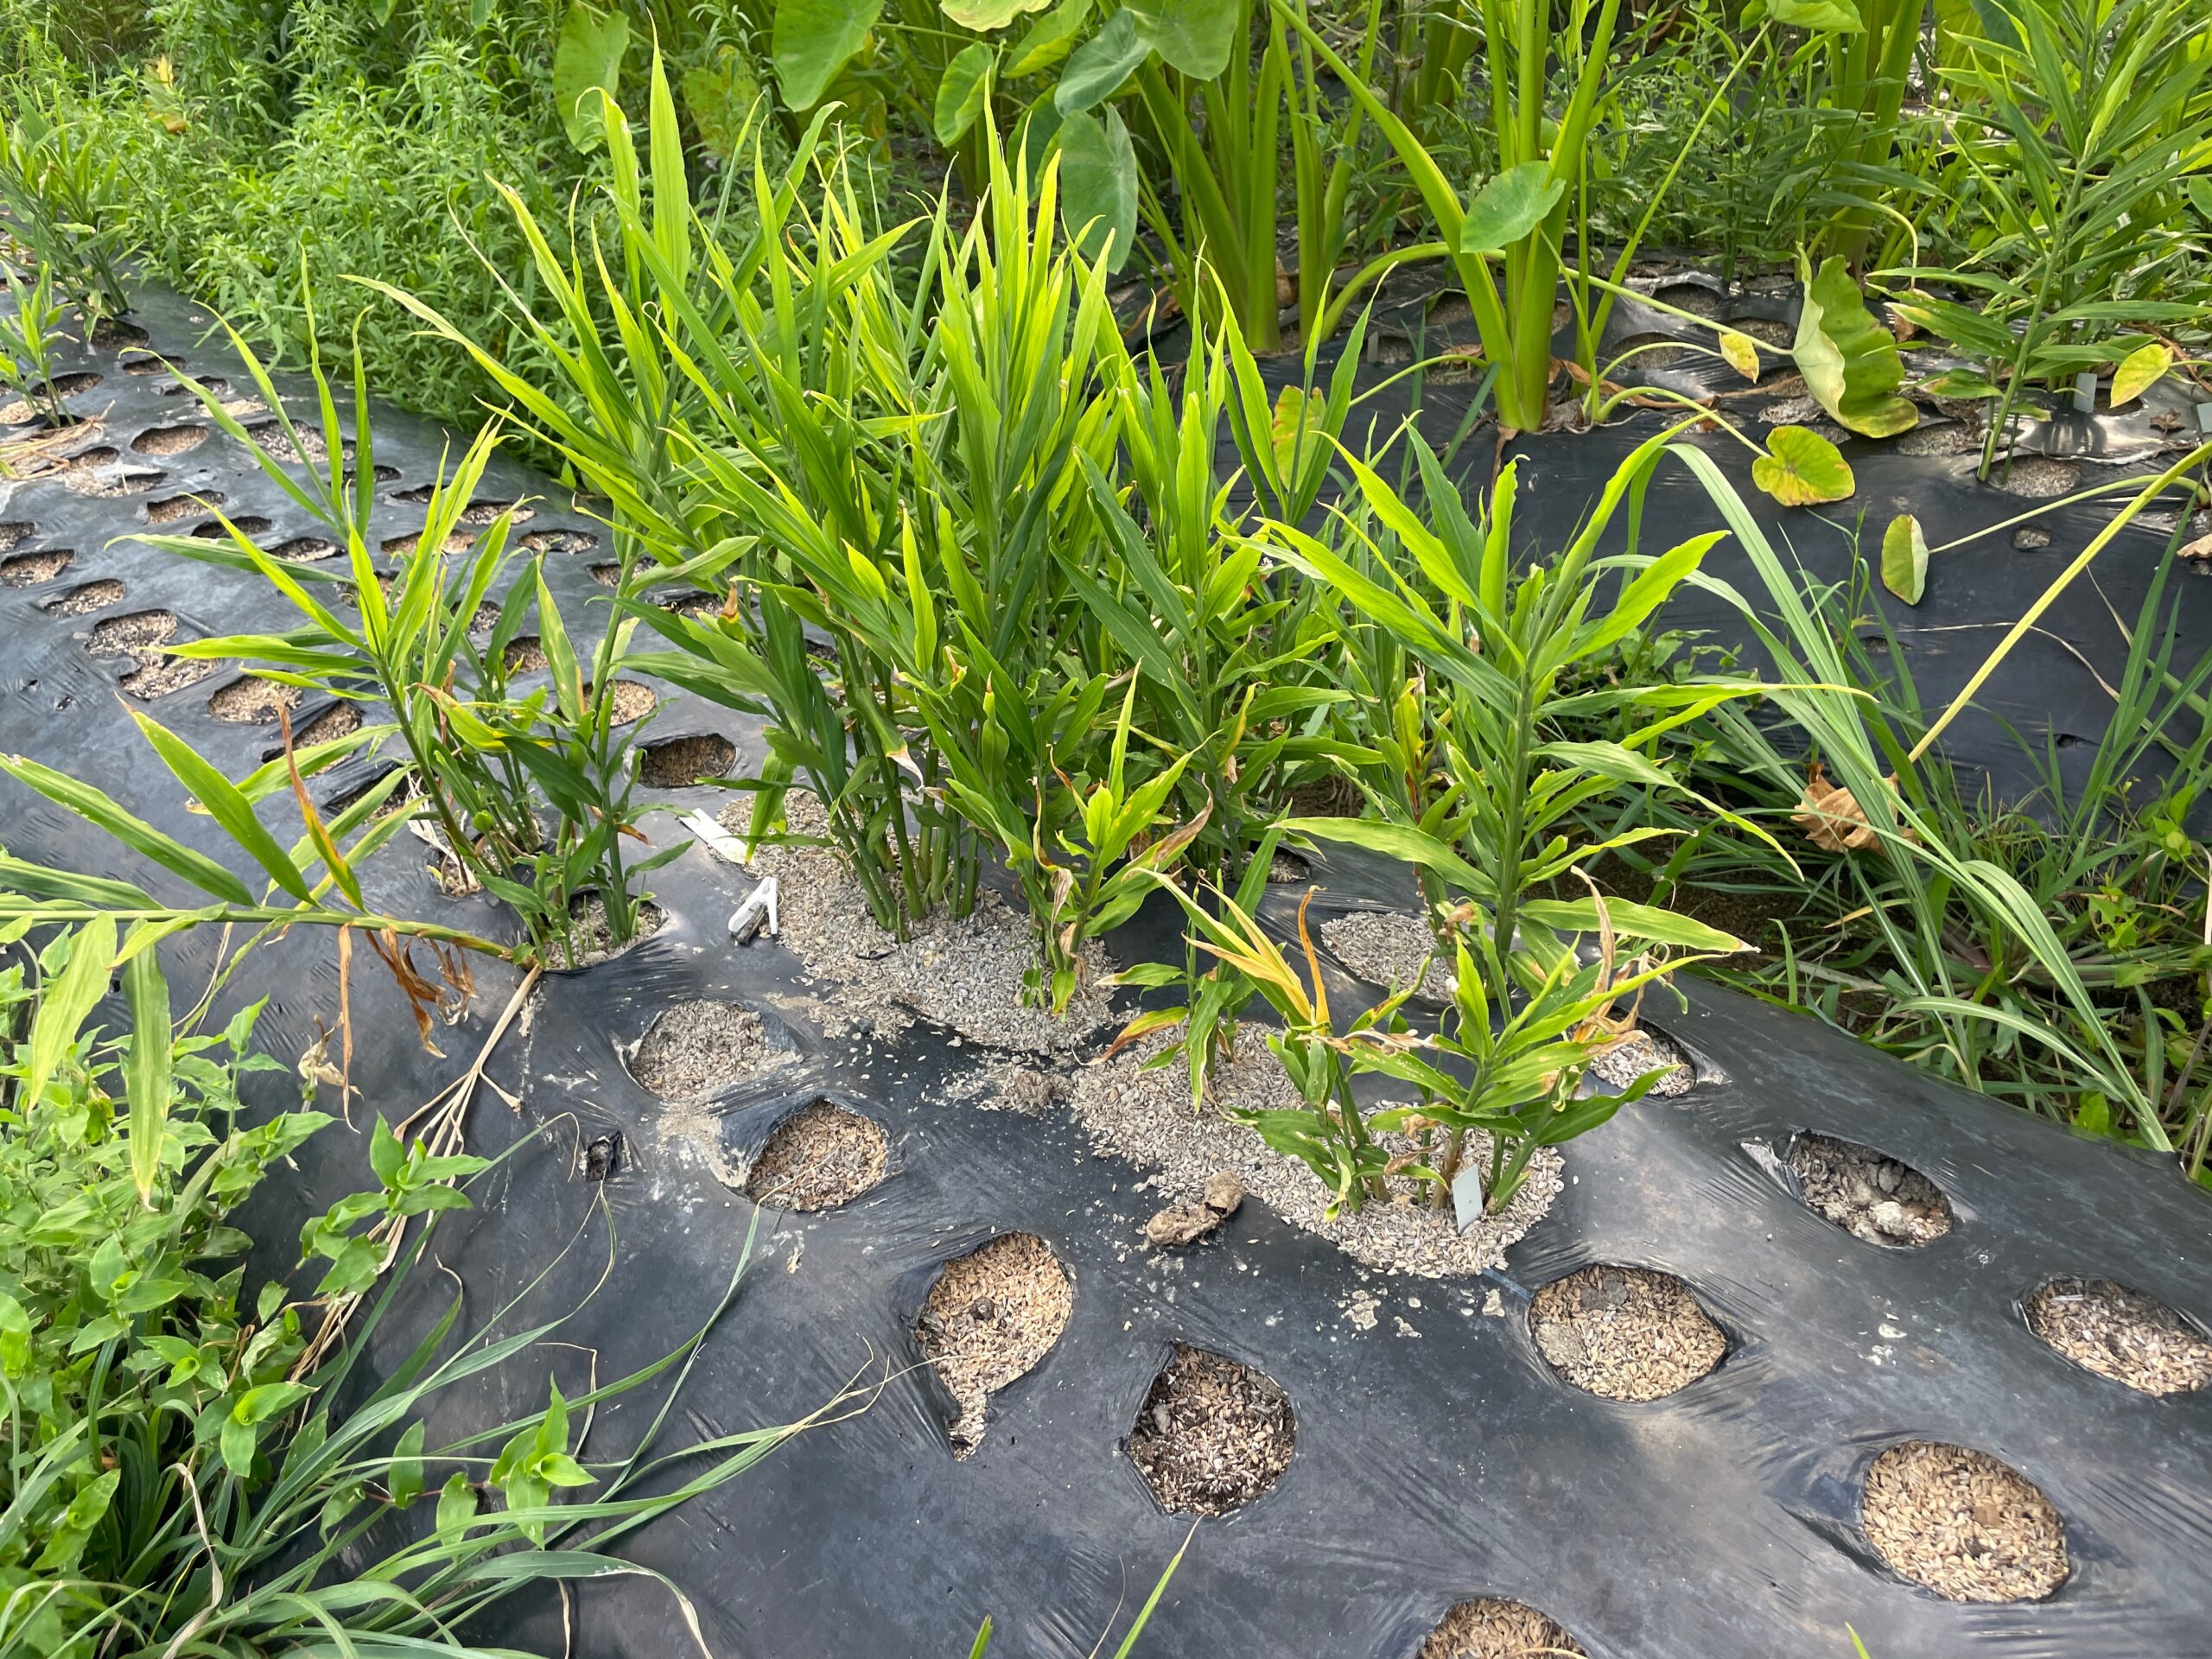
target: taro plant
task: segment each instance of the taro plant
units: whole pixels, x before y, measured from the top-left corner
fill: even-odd
[[[1629,551],[1600,558],[1597,545],[1662,457],[1669,433],[1643,443],[1609,481],[1581,532],[1557,559],[1516,571],[1512,550],[1517,468],[1506,467],[1480,520],[1470,516],[1432,449],[1412,438],[1432,523],[1415,512],[1372,468],[1350,460],[1365,513],[1339,513],[1337,541],[1275,523],[1268,537],[1344,606],[1349,627],[1387,632],[1422,677],[1363,710],[1366,728],[1395,741],[1356,772],[1376,817],[1290,818],[1287,830],[1363,847],[1420,866],[1443,890],[1432,920],[1456,968],[1453,1004],[1436,1032],[1412,1037],[1387,1020],[1350,1044],[1348,1060],[1417,1084],[1423,1101],[1390,1124],[1444,1130],[1442,1162],[1421,1166],[1441,1192],[1469,1128],[1490,1133],[1494,1152],[1484,1201],[1493,1208],[1509,1200],[1536,1145],[1593,1127],[1635,1090],[1601,1104],[1575,1102],[1577,1087],[1617,1003],[1700,956],[1742,948],[1730,935],[1662,908],[1573,892],[1591,860],[1665,831],[1631,825],[1586,837],[1578,823],[1590,804],[1622,793],[1689,794],[1657,752],[1666,733],[1724,702],[1759,693],[1758,683],[1701,673],[1654,682],[1610,679],[1592,671],[1688,582],[1721,533],[1701,535],[1654,556],[1636,552],[1632,511]],[[1622,719],[1616,739],[1569,735],[1599,716]],[[1399,774],[1409,761],[1434,774],[1414,802]],[[1618,967],[1624,943],[1637,956]],[[1598,940],[1594,961],[1578,947]]]
[[[292,1155],[333,1121],[307,1102],[267,1116],[242,1105],[241,1079],[287,1069],[251,1049],[258,1003],[213,1034],[174,1028],[153,928],[134,927],[118,949],[116,920],[98,915],[30,950],[20,919],[6,930],[26,959],[0,970],[0,1389],[11,1429],[0,1473],[0,1648],[80,1659],[107,1652],[471,1652],[470,1623],[526,1586],[613,1573],[645,1577],[689,1606],[670,1581],[614,1553],[627,1533],[741,1473],[804,1425],[741,1431],[664,1452],[658,1432],[705,1335],[734,1296],[738,1278],[697,1335],[642,1369],[566,1398],[553,1382],[545,1408],[445,1440],[430,1431],[454,1396],[556,1344],[563,1319],[524,1325],[512,1305],[491,1310],[456,1340],[457,1298],[380,1377],[369,1373],[398,1295],[418,1278],[438,1212],[469,1206],[458,1184],[486,1167],[477,1157],[433,1157],[378,1122],[369,1153],[377,1184],[308,1223],[302,1264],[321,1281],[301,1294],[281,1275],[250,1287],[240,1213]],[[645,1400],[648,1427],[632,1447],[611,1458],[586,1452],[582,1433],[603,1403]],[[340,1341],[317,1342],[334,1299],[370,1287],[383,1274],[383,1289]],[[362,1225],[394,1214],[427,1217],[404,1249],[365,1243]],[[128,989],[128,1025],[118,1033],[92,1018],[114,969]],[[391,1524],[420,1504],[426,1525]],[[545,1388],[542,1374],[498,1386]]]
[[[509,552],[511,509],[504,508],[472,539],[472,498],[500,438],[496,424],[486,426],[454,467],[433,480],[423,528],[389,573],[378,568],[369,530],[375,477],[373,443],[358,344],[351,441],[317,354],[309,359],[317,396],[321,466],[291,467],[245,428],[215,393],[191,380],[213,420],[251,450],[264,474],[339,540],[344,560],[329,569],[276,559],[223,517],[228,544],[197,537],[143,537],[152,546],[257,575],[301,614],[302,626],[284,633],[216,636],[176,645],[177,655],[252,664],[264,677],[389,716],[363,730],[387,750],[396,738],[451,890],[487,890],[513,907],[538,960],[574,964],[578,951],[577,908],[594,893],[617,943],[633,936],[639,912],[634,884],[675,849],[628,864],[623,846],[639,813],[631,801],[632,730],[618,722],[613,700],[617,671],[633,624],[610,626],[581,659],[537,562],[518,577]],[[315,454],[251,348],[232,334],[292,456]],[[525,690],[516,684],[522,626],[532,617],[550,686]]]

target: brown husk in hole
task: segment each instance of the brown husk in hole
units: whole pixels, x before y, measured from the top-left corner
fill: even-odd
[[[1168,1363],[1154,1378],[1128,1440],[1132,1463],[1164,1509],[1171,1512],[1216,1517],[1243,1508],[1274,1487],[1287,1468],[1295,1448],[1295,1416],[1287,1395],[1272,1379],[1249,1366],[1212,1352],[1178,1344]]]
[[[915,1333],[923,1355],[935,1366],[961,1411],[948,1433],[957,1456],[967,1456],[983,1439],[988,1396],[1031,1370],[1049,1351],[1065,1328],[1072,1308],[1072,1280],[1047,1243],[1032,1234],[1011,1233],[997,1236],[971,1253],[947,1262],[925,1301]]]
[[[1456,1604],[1423,1644],[1416,1659],[1529,1659],[1532,1656],[1583,1656],[1585,1651],[1565,1629],[1538,1611],[1517,1601],[1489,1597]]]
[[[879,1185],[888,1166],[887,1139],[874,1119],[820,1099],[789,1116],[772,1132],[747,1171],[742,1187],[747,1196],[765,1207],[804,1212],[839,1207]]]
[[[1567,1382],[1603,1398],[1645,1402],[1676,1392],[1717,1366],[1728,1351],[1726,1337],[1700,1308],[1687,1286],[1670,1274],[1601,1263],[1578,1270],[1541,1287],[1533,1297],[1529,1320],[1539,1352]]]
[[[2170,1306],[2109,1280],[2067,1276],[2050,1280],[2029,1298],[2024,1310],[2030,1331],[2059,1354],[2097,1375],[2145,1394],[2162,1396],[2193,1391],[2212,1381],[2212,1339]]]
[[[1987,1454],[1955,1446],[1916,1440],[1891,1447],[1876,1459],[1866,1478],[1861,1513],[1869,1542],[1898,1573],[1950,1600],[1987,1603],[2041,1599],[2063,1584],[2071,1569],[2062,1520],[2047,1498],[2028,1480]]]

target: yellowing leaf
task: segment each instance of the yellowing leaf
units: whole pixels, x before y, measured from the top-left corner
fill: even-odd
[[[1816,274],[1807,273],[1793,354],[1810,392],[1832,417],[1847,429],[1868,436],[1885,437],[1912,429],[1918,422],[1916,407],[1897,392],[1904,378],[1897,340],[1867,310],[1864,299],[1841,257],[1826,259]]]
[[[2110,404],[2115,410],[2134,400],[2161,379],[2172,365],[2172,352],[2163,341],[2152,340],[2131,352],[2120,364],[2113,375]]]
[[[941,0],[940,10],[951,22],[979,32],[987,32],[1004,27],[1018,16],[1041,9],[1050,0]]]
[[[1769,451],[1753,461],[1752,474],[1756,486],[1784,505],[1807,505],[1846,500],[1856,487],[1852,470],[1834,443],[1802,426],[1787,425],[1775,429],[1769,437]]]
[[[1749,381],[1756,383],[1759,377],[1761,366],[1757,342],[1751,337],[1738,331],[1724,329],[1719,332],[1718,345],[1721,355],[1730,366]]]
[[[1299,387],[1286,385],[1280,393],[1274,407],[1272,426],[1272,447],[1279,477],[1294,486],[1297,481],[1295,470],[1310,461],[1322,443],[1319,429],[1326,399],[1319,394],[1309,394]]]
[[[1912,514],[1903,514],[1894,518],[1882,538],[1881,574],[1885,587],[1909,605],[1917,605],[1924,593],[1929,551],[1921,524]]]

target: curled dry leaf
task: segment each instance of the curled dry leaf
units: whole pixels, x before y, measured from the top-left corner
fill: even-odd
[[[1864,809],[1848,790],[1827,779],[1823,767],[1815,762],[1801,797],[1800,809],[1792,818],[1815,845],[1827,851],[1858,851],[1875,845],[1879,839]],[[1885,779],[1894,792],[1896,779],[1893,773]]]

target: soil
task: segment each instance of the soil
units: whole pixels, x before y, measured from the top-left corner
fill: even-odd
[[[574,961],[566,958],[558,944],[555,945],[550,967],[584,969],[613,958],[658,932],[667,922],[666,912],[649,899],[639,899],[637,909],[637,930],[630,940],[618,944],[610,927],[602,898],[595,892],[577,896],[570,902],[569,912],[575,937]]]
[[[218,689],[209,698],[209,709],[217,718],[229,721],[246,723],[276,723],[280,709],[289,711],[297,707],[302,694],[300,688],[249,675]]]
[[[95,349],[118,351],[144,349],[150,345],[150,336],[143,327],[112,318],[104,317],[93,327],[89,344]]]
[[[226,498],[221,492],[209,492],[203,495],[178,495],[149,502],[144,510],[147,521],[151,524],[168,524],[194,516],[211,508],[221,505]]]
[[[478,499],[471,501],[456,518],[459,524],[480,528],[487,527],[497,520],[503,513],[508,516],[511,523],[519,524],[535,517],[535,509],[513,500]]]
[[[336,544],[324,538],[311,536],[291,538],[267,550],[270,556],[283,562],[301,563],[315,563],[329,558],[339,551]]]
[[[1690,348],[1674,340],[1670,335],[1653,333],[1638,333],[1623,338],[1604,353],[1607,361],[1613,361],[1631,350],[1637,354],[1614,367],[1612,378],[1632,378],[1637,372],[1680,366],[1692,360],[1695,355]]]
[[[179,358],[166,358],[158,354],[149,353],[124,357],[119,365],[124,372],[135,375],[151,375],[159,373],[181,372],[187,366],[185,359]]]
[[[1820,420],[1824,412],[1816,400],[1809,396],[1799,396],[1764,405],[1756,411],[1756,418],[1770,426],[1808,424]]]
[[[1603,1084],[1615,1090],[1626,1090],[1643,1073],[1665,1066],[1672,1068],[1647,1092],[1651,1096],[1670,1098],[1686,1095],[1695,1084],[1694,1070],[1680,1051],[1660,1033],[1646,1029],[1634,1032],[1593,1056],[1588,1070]]]
[[[1888,447],[1892,453],[1915,456],[1949,456],[1977,452],[1982,448],[1982,437],[1963,423],[1949,421],[1924,424],[1898,436]]]
[[[547,667],[547,660],[538,636],[532,634],[518,635],[507,645],[504,658],[505,672],[512,677],[543,671]]]
[[[2042,456],[2024,455],[1993,467],[1988,482],[2003,493],[2033,499],[2044,499],[2071,493],[2081,486],[2082,469],[2076,462]]]
[[[1577,1270],[1541,1287],[1531,1300],[1529,1325],[1540,1353],[1568,1383],[1606,1399],[1643,1402],[1671,1395],[1715,1369],[1727,1351],[1726,1338],[1704,1313],[1685,1283],[1669,1274],[1601,1263]]]
[[[948,1433],[956,1456],[965,1457],[980,1444],[985,1433],[988,1397],[1032,1370],[1050,1351],[1066,1325],[1072,1306],[1073,1287],[1069,1274],[1048,1244],[1032,1234],[1011,1233],[994,1238],[976,1250],[947,1262],[926,1298],[915,1332],[922,1353],[936,1368],[961,1413]]]
[[[1154,1380],[1126,1443],[1133,1465],[1167,1512],[1217,1517],[1243,1508],[1273,1488],[1287,1468],[1295,1447],[1295,1415],[1281,1387],[1256,1370],[1217,1354],[1178,1344],[1168,1363]]]
[[[416,532],[385,539],[380,544],[382,554],[392,557],[404,557],[413,554],[419,543],[422,532]],[[474,537],[456,531],[448,534],[443,545],[445,553],[455,555],[465,553],[474,544]]]
[[[1546,1616],[1522,1603],[1499,1599],[1485,1598],[1458,1604],[1452,1607],[1421,1649],[1416,1659],[1538,1659],[1566,1655],[1582,1659],[1585,1652],[1567,1630]]]
[[[221,664],[211,661],[163,655],[122,679],[122,688],[137,700],[151,702],[190,686],[214,674]]]
[[[1986,1603],[2039,1599],[2053,1592],[2069,1576],[2070,1564],[2061,1518],[2048,1499],[2028,1480],[1985,1453],[1940,1443],[1914,1441],[1891,1447],[1876,1459],[1866,1477],[1862,1514],[1868,1541],[1899,1574],[1949,1600]]]
[[[257,516],[248,515],[231,520],[232,527],[248,538],[267,532],[272,526],[272,521]],[[231,532],[219,518],[197,526],[190,532],[193,536],[205,539],[229,540]]]
[[[652,711],[658,702],[658,696],[651,688],[638,681],[618,678],[609,688],[611,724],[617,727],[633,723]],[[588,686],[587,696],[592,695]]]
[[[124,582],[111,578],[95,581],[75,588],[52,603],[48,609],[56,615],[72,617],[87,614],[121,601],[126,594]]]
[[[73,550],[62,549],[13,556],[0,562],[0,584],[13,587],[26,587],[50,581],[60,575],[73,560]]]
[[[1311,879],[1312,867],[1305,857],[1294,852],[1279,849],[1273,855],[1267,879],[1270,885],[1295,885],[1307,882]]]
[[[1033,928],[1027,913],[986,888],[969,917],[956,920],[941,910],[926,918],[902,944],[877,926],[861,887],[832,849],[772,844],[760,849],[748,867],[755,875],[777,878],[782,943],[799,957],[808,976],[842,983],[848,995],[821,1012],[834,1036],[865,1022],[887,1035],[920,1017],[950,1027],[966,1039],[1038,1056],[1080,1049],[1112,1015],[1107,999],[1095,986],[1110,964],[1101,950],[1085,948],[1083,980],[1062,1020],[1026,1001],[1022,977],[1036,959]],[[811,795],[794,791],[785,800],[786,826],[795,836],[824,834],[824,817]],[[721,825],[741,837],[748,832],[753,806],[745,799],[723,810]]]
[[[132,442],[130,448],[137,453],[153,456],[166,457],[184,454],[196,448],[211,435],[211,429],[204,426],[184,424],[181,425],[152,428],[142,432]]]
[[[750,1166],[742,1185],[746,1196],[764,1207],[809,1213],[841,1206],[874,1189],[883,1179],[888,1165],[887,1141],[883,1130],[873,1119],[823,1100],[817,1100],[785,1119],[772,1134]]]
[[[2212,1343],[2202,1331],[2165,1304],[2108,1280],[2068,1276],[2052,1279],[2029,1298],[2024,1310],[2030,1330],[2060,1355],[2098,1375],[2145,1394],[2160,1396],[2191,1392],[2212,1381]]]
[[[0,554],[10,552],[36,531],[35,524],[26,521],[0,522]]]
[[[1955,1218],[1948,1200],[1932,1181],[1908,1166],[1858,1144],[1806,1131],[1794,1138],[1787,1164],[1797,1178],[1802,1198],[1815,1212],[1867,1243],[1893,1246],[1921,1246],[1948,1232]]]
[[[2012,533],[2012,544],[2016,550],[2034,550],[2049,548],[2052,539],[2050,532],[2041,526],[2030,524],[2019,527]]]
[[[1395,989],[1413,982],[1416,975],[1421,975],[1420,995],[1445,999],[1453,995],[1457,981],[1440,961],[1430,960],[1435,940],[1430,928],[1418,917],[1396,911],[1361,911],[1332,918],[1319,925],[1320,941],[1344,968],[1363,981]]]
[[[639,782],[650,789],[677,789],[689,786],[702,779],[725,776],[734,768],[739,754],[735,746],[724,737],[712,734],[676,738],[643,747],[639,764]],[[617,682],[618,696],[623,683]]]
[[[104,620],[94,626],[86,649],[90,655],[138,655],[149,662],[159,655],[159,647],[174,634],[178,625],[176,616],[165,610],[152,610]]]
[[[697,999],[671,1005],[656,1018],[631,1058],[630,1070],[639,1084],[665,1100],[690,1103],[704,1099],[719,1090],[743,1081],[784,1058],[770,1050],[766,1026],[758,1014],[739,1004]]]
[[[531,552],[574,555],[588,551],[598,545],[598,537],[588,532],[571,530],[550,530],[526,534],[519,538],[519,545]]]
[[[603,563],[593,564],[588,569],[588,573],[594,581],[602,586],[612,588],[618,585],[620,578],[620,565],[616,563]]]
[[[351,703],[339,703],[321,715],[295,734],[296,747],[334,741],[349,735],[360,728],[364,721],[358,709]]]
[[[299,441],[296,448],[280,423],[271,420],[246,428],[247,435],[278,462],[295,465],[311,464],[319,467],[327,464],[328,458],[327,446],[319,429],[295,422]],[[343,461],[351,463],[354,454],[354,445],[349,442],[343,444]]]
[[[1186,1068],[1180,1062],[1145,1069],[1173,1038],[1165,1032],[1137,1042],[1108,1062],[1080,1068],[1071,1082],[1071,1109],[1101,1154],[1119,1155],[1149,1172],[1141,1185],[1170,1203],[1200,1198],[1209,1178],[1225,1170],[1282,1220],[1327,1238],[1356,1259],[1371,1266],[1434,1279],[1473,1274],[1503,1263],[1505,1249],[1522,1237],[1548,1208],[1562,1185],[1562,1160],[1554,1148],[1537,1152],[1522,1186],[1503,1211],[1459,1231],[1452,1211],[1421,1203],[1413,1183],[1393,1178],[1393,1202],[1370,1201],[1361,1209],[1326,1216],[1331,1193],[1305,1165],[1269,1150],[1254,1128],[1215,1110],[1192,1112]],[[1209,1087],[1215,1103],[1248,1109],[1304,1109],[1303,1099],[1256,1032],[1247,1032],[1230,1064],[1215,1065]],[[1471,1133],[1465,1156],[1487,1160],[1488,1137]],[[1414,1148],[1403,1136],[1381,1136],[1393,1153]]]

